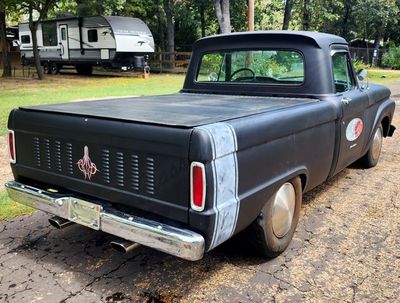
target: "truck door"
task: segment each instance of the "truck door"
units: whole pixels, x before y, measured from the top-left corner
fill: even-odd
[[[64,60],[69,60],[69,54],[68,35],[68,26],[66,25],[59,25],[60,41],[59,43],[61,50],[61,58]]]
[[[355,75],[347,49],[334,49],[331,53],[333,74],[333,78],[336,90],[337,102],[340,102],[342,109],[342,118],[340,122],[340,144],[338,158],[335,173],[338,172],[360,158],[367,132],[364,129],[365,111],[369,103],[368,95],[362,90],[358,86]]]

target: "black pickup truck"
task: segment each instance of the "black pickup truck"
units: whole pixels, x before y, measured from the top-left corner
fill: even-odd
[[[200,260],[203,255],[241,231],[245,231],[254,246],[263,256],[275,256],[285,250],[291,240],[298,222],[303,193],[312,189],[357,160],[366,167],[374,167],[379,159],[383,138],[392,135],[395,129],[391,124],[395,106],[388,89],[382,86],[362,84],[358,81],[366,72],[355,74],[346,41],[334,35],[306,32],[269,31],[215,36],[197,40],[183,89],[178,93],[170,95],[84,102],[17,108],[10,113],[8,124],[8,133],[11,165],[15,180],[6,184],[10,197],[16,201],[55,215],[50,222],[60,228],[75,223],[118,236],[114,244],[127,251],[136,242],[188,260]]]

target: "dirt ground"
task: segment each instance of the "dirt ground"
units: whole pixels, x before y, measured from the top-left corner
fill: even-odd
[[[376,168],[370,169],[348,168],[329,181],[305,195],[299,225],[293,240],[287,251],[277,258],[269,260],[258,258],[237,238],[208,253],[200,262],[187,262],[142,246],[125,256],[110,249],[111,236],[75,225],[62,230],[56,230],[50,227],[47,220],[49,216],[39,212],[5,222],[0,222],[0,302],[192,302],[399,302],[400,294],[400,100],[399,97],[393,124],[399,127],[394,137],[385,140],[380,161]],[[7,164],[1,164],[0,183],[10,178]],[[400,92],[400,84],[391,87],[394,92]],[[0,157],[4,158],[3,140]]]

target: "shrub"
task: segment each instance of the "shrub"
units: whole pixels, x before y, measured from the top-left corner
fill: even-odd
[[[365,64],[362,59],[357,58],[352,61],[353,63],[354,68],[357,73],[361,70],[364,69],[366,69],[370,66],[366,64]]]
[[[394,69],[400,69],[400,47],[391,47],[393,48],[389,48],[387,52],[385,52],[382,58],[382,64],[387,67],[390,67]]]

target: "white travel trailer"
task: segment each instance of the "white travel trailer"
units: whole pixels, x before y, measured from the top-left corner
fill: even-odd
[[[73,16],[41,21],[38,28],[37,35],[40,59],[45,72],[55,74],[65,65],[71,65],[76,67],[78,74],[91,74],[93,66],[102,66],[106,68],[125,70],[142,69],[147,66],[147,55],[154,52],[154,42],[152,34],[147,25],[141,20],[136,18],[113,16],[77,17]],[[32,39],[28,23],[20,23],[19,32],[21,59],[23,64],[29,64],[33,62]]]

